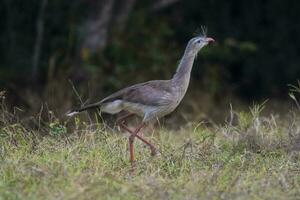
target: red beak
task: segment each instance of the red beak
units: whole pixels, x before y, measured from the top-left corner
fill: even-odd
[[[207,37],[206,40],[208,43],[216,42],[215,41],[213,38]]]

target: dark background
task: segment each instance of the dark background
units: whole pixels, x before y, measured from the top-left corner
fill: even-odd
[[[80,104],[80,97],[83,102],[99,100],[106,95],[130,84],[155,79],[166,79],[171,77],[185,48],[187,41],[201,30],[201,25],[208,27],[208,35],[218,42],[200,52],[193,69],[192,79],[186,102],[192,102],[190,108],[199,107],[210,107],[205,104],[217,105],[222,103],[228,105],[232,100],[243,104],[268,98],[286,102],[288,97],[288,84],[295,84],[300,74],[300,2],[295,0],[272,0],[250,1],[230,0],[226,1],[216,0],[146,0],[142,1],[132,0],[16,0],[0,0],[0,90],[6,90],[7,104],[20,107],[30,113],[38,112],[44,103],[52,110],[61,114],[70,108]],[[75,88],[79,95],[76,95]]]

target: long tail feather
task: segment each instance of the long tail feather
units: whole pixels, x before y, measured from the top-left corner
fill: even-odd
[[[99,103],[96,103],[84,106],[80,108],[72,110],[73,111],[69,111],[65,114],[69,117],[70,117],[79,113],[86,110],[99,107],[101,104],[102,103],[97,102]]]

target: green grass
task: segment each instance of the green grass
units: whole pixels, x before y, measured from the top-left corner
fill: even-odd
[[[231,121],[221,126],[198,124],[187,126],[178,131],[158,130],[152,136],[146,135],[159,149],[159,155],[151,158],[150,151],[139,141],[135,140],[135,149],[137,164],[136,174],[131,176],[128,149],[128,140],[125,135],[112,133],[104,129],[101,124],[97,124],[92,127],[85,125],[77,117],[75,128],[68,130],[65,125],[55,120],[46,124],[42,135],[37,128],[31,130],[21,123],[8,122],[0,128],[0,199],[300,199],[300,164],[298,148],[300,147],[300,129],[299,118],[295,115],[289,120],[281,120],[273,116],[263,117],[259,116],[260,109],[251,109],[252,112],[232,113],[233,117]]]

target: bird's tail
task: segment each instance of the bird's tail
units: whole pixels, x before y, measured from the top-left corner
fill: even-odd
[[[79,113],[86,110],[99,107],[100,105],[101,107],[101,103],[99,101],[98,103],[90,104],[77,109],[72,110],[67,112],[66,114],[69,118],[70,117]]]

